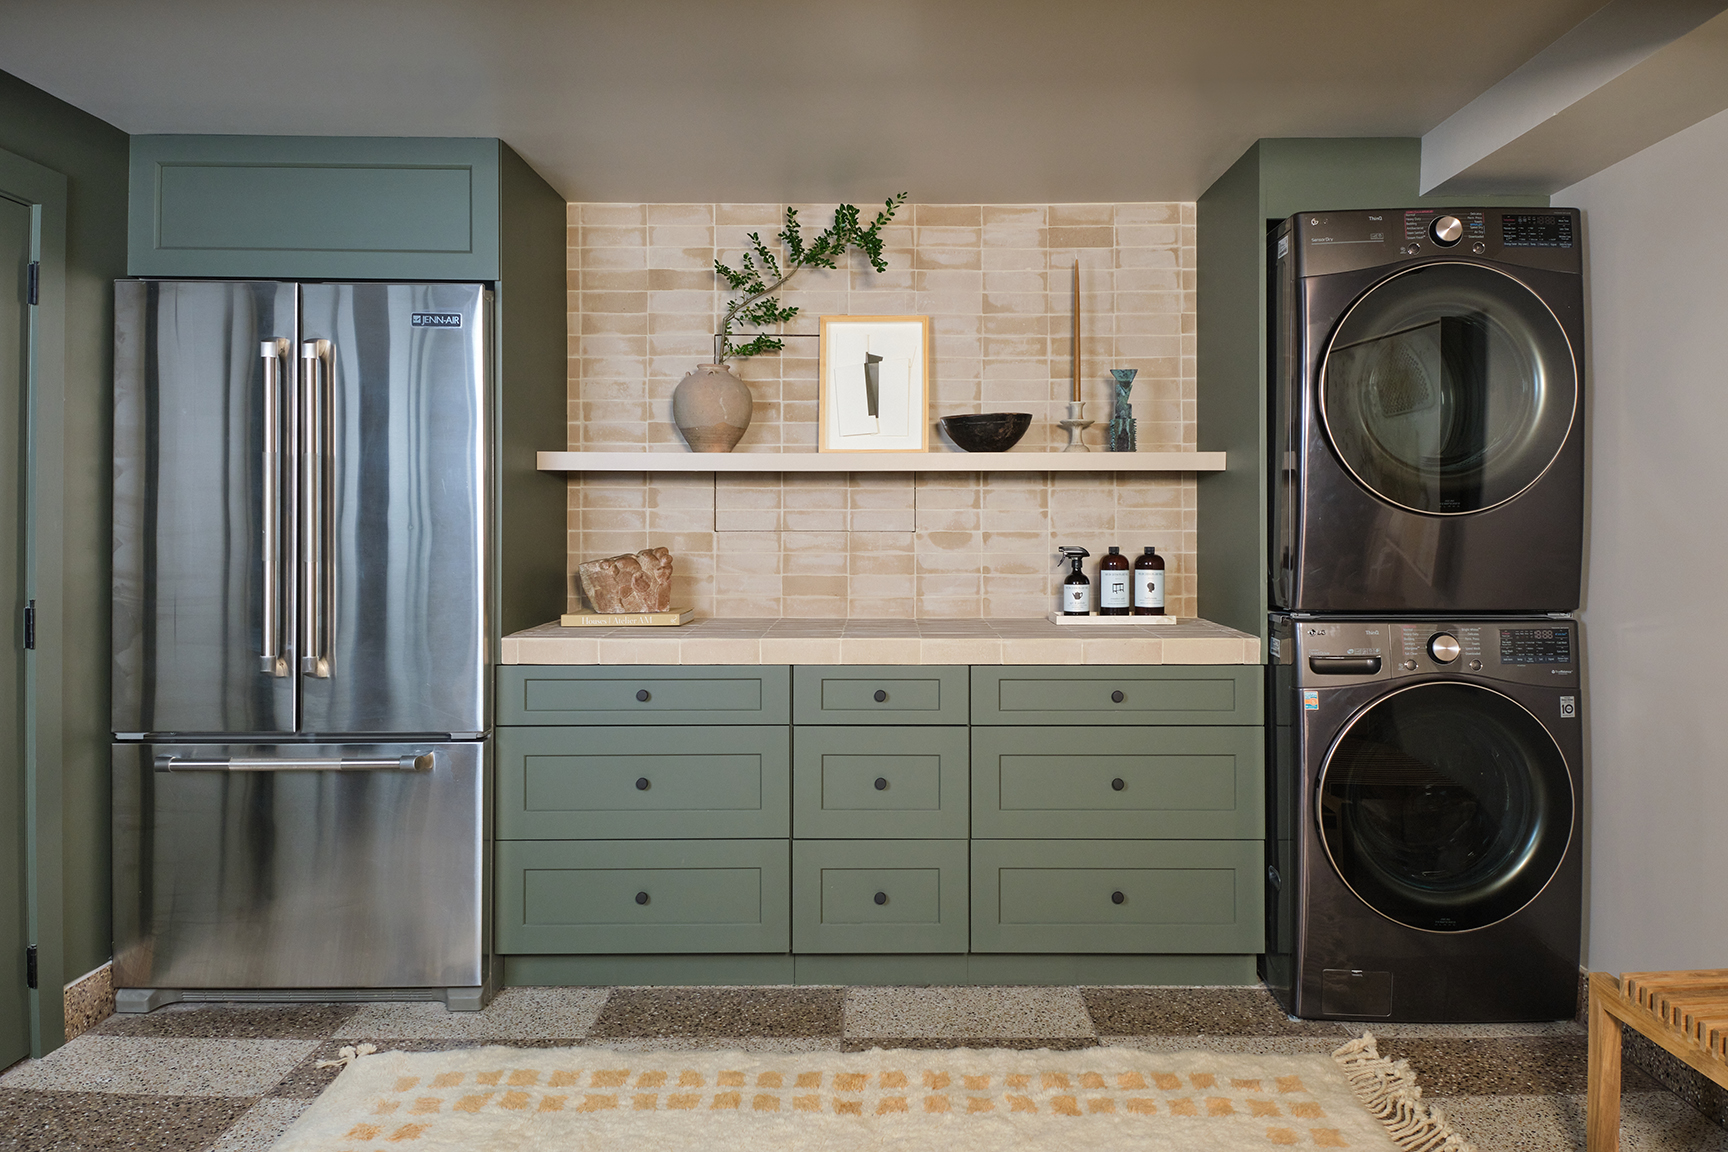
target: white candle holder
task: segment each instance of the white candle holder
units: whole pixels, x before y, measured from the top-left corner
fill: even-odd
[[[1058,422],[1059,426],[1067,431],[1070,440],[1063,452],[1089,452],[1090,448],[1082,442],[1081,433],[1095,422],[1083,418],[1084,401],[1072,401],[1067,404],[1068,418]]]

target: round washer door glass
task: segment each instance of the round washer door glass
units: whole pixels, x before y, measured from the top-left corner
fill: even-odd
[[[1504,273],[1475,264],[1439,263],[1411,268],[1380,281],[1353,304],[1331,339],[1322,364],[1321,416],[1330,441],[1344,465],[1367,489],[1390,503],[1419,513],[1451,515],[1482,511],[1512,499],[1539,478],[1563,448],[1578,401],[1578,384],[1570,344],[1553,313],[1530,289]]]
[[[1332,863],[1345,883],[1372,908],[1398,923],[1424,930],[1450,932],[1486,927],[1518,912],[1541,892],[1562,863],[1572,832],[1574,796],[1564,759],[1552,737],[1526,709],[1498,692],[1468,684],[1442,683],[1414,686],[1385,697],[1358,715],[1336,741],[1322,768],[1316,805],[1321,836]]]

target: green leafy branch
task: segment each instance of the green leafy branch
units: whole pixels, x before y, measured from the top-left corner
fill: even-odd
[[[847,203],[838,206],[831,226],[806,244],[795,209],[787,208],[785,226],[777,237],[784,251],[784,264],[755,231],[747,235],[752,247],[741,258],[737,269],[715,260],[715,271],[738,296],[729,303],[715,338],[715,363],[722,364],[730,357],[742,358],[782,350],[785,342],[763,331],[741,344],[732,343],[734,324],[765,328],[783,324],[799,314],[797,306],[783,306],[774,295],[797,271],[807,267],[836,268],[838,260],[854,248],[863,252],[876,272],[886,271],[881,232],[908,198],[905,191],[886,201],[869,225],[862,225],[859,209]]]

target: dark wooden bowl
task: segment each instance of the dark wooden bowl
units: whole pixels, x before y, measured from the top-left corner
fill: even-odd
[[[954,415],[941,417],[938,424],[956,445],[968,452],[1005,452],[1020,440],[1029,428],[1033,416],[1027,413],[988,413]]]

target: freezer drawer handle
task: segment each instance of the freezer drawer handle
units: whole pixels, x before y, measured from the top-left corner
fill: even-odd
[[[434,753],[428,752],[415,755],[374,758],[249,758],[203,759],[186,758],[170,755],[156,755],[153,768],[158,771],[219,771],[242,772],[303,771],[431,771],[434,767]]]

